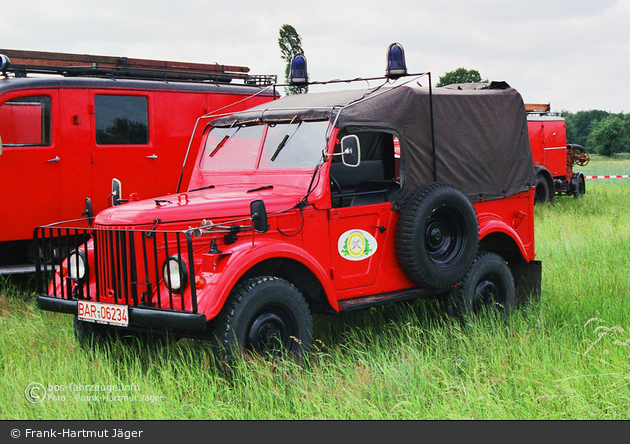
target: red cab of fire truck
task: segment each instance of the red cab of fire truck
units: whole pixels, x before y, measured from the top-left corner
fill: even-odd
[[[186,192],[124,204],[101,211],[90,228],[81,230],[66,222],[39,228],[34,239],[38,250],[57,237],[90,241],[68,252],[66,261],[38,265],[38,307],[74,315],[75,334],[81,340],[116,330],[168,332],[173,335],[209,338],[221,359],[230,359],[234,350],[299,356],[310,349],[313,339],[312,313],[336,313],[431,295],[445,296],[456,314],[465,317],[492,306],[507,318],[517,303],[540,296],[541,263],[534,258],[534,172],[527,133],[526,113],[520,94],[503,82],[455,88],[428,89],[418,86],[414,76],[375,88],[291,95],[242,112],[200,120],[194,137],[201,145]],[[400,172],[395,171],[394,137],[400,142]]]
[[[584,147],[580,145],[567,143],[565,120],[560,115],[550,112],[550,104],[526,104],[530,142],[537,180],[535,202],[540,203],[550,202],[554,200],[555,195],[571,195],[577,198],[581,198],[585,192],[585,180],[584,173],[573,171],[574,165],[583,166],[589,163],[590,158]]]
[[[249,76],[247,67],[196,64],[99,56],[8,50],[0,50],[2,58],[0,85],[0,173],[5,203],[0,210],[0,270],[2,274],[34,271],[34,258],[32,250],[32,233],[36,226],[63,220],[81,218],[89,197],[94,213],[108,207],[108,196],[113,177],[122,181],[126,190],[145,198],[175,192],[191,132],[198,117],[209,111],[232,105],[234,110],[240,110],[274,99],[272,89],[263,93],[263,84],[272,85],[276,76]],[[183,176],[187,181],[191,171],[189,167]]]

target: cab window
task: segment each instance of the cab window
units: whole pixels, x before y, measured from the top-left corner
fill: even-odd
[[[51,143],[51,99],[47,96],[30,96],[12,99],[0,105],[0,135],[3,145],[7,147],[28,146],[49,146]]]
[[[96,95],[94,98],[96,143],[100,145],[145,145],[149,143],[148,115],[148,97],[134,96],[104,95]]]

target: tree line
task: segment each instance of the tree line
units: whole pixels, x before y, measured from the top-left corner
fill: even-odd
[[[591,110],[587,111],[579,111],[575,113],[564,111],[561,114],[564,118],[566,122],[567,134],[567,142],[584,146],[589,152],[600,154],[606,156],[612,156],[618,153],[626,153],[630,152],[630,113],[611,113],[601,110]]]

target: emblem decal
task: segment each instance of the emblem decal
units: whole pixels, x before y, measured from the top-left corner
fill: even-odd
[[[344,232],[339,238],[338,243],[338,253],[345,259],[353,261],[360,261],[368,258],[376,252],[378,244],[375,238],[369,233],[363,230],[358,229],[355,229]]]

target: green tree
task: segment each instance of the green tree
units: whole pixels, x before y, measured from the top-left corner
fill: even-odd
[[[605,156],[610,156],[622,150],[627,139],[623,119],[616,115],[609,115],[596,124],[588,137],[588,145],[593,148],[595,152]]]
[[[291,62],[294,56],[298,54],[304,54],[301,38],[293,26],[284,23],[280,28],[278,42],[280,49],[281,57],[285,62],[285,81],[288,82],[290,70]],[[306,93],[308,90],[308,86],[299,87],[295,86],[291,86],[284,89],[286,94],[295,94]]]
[[[440,77],[436,86],[439,87],[448,85],[452,84],[465,83],[480,83],[487,82],[487,80],[482,80],[480,73],[476,69],[469,70],[462,67],[457,69],[453,71],[446,72],[443,76]]]
[[[608,111],[598,110],[590,110],[588,111],[579,111],[576,113],[571,113],[563,111],[562,114],[565,119],[567,126],[567,142],[584,146],[588,149],[588,136],[598,123],[609,115]]]

